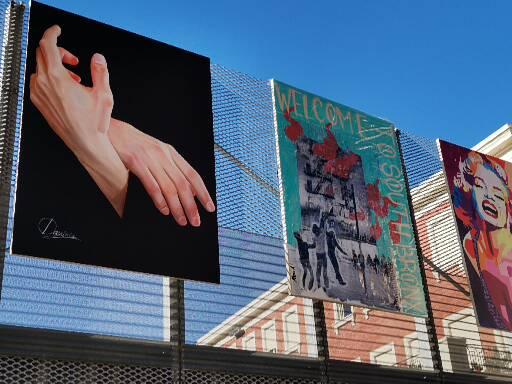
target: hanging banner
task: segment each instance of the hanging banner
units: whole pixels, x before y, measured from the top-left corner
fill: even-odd
[[[279,168],[280,172],[282,209],[290,291],[292,295],[335,301],[419,316],[426,316],[424,293],[401,159],[394,128],[391,123],[276,81],[273,82]]]
[[[219,264],[217,222],[215,210],[215,177],[210,68],[210,59],[193,53],[41,4],[31,2],[20,156],[17,180],[12,252],[17,254],[209,282],[219,282]]]
[[[512,331],[512,236],[511,231],[512,219],[511,210],[512,164],[495,157],[490,156],[440,140],[439,142],[453,209],[455,215],[468,278],[471,289],[477,321],[481,326],[501,330]]]

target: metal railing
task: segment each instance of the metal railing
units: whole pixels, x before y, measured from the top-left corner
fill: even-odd
[[[468,359],[471,371],[479,373],[484,372],[488,374],[497,374],[512,375],[512,356],[510,352],[506,350],[501,350],[494,346],[487,349],[482,348],[481,346],[467,345],[467,349]]]

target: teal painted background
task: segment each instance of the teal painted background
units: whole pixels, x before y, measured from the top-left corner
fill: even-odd
[[[393,124],[365,113],[274,80],[274,92],[281,176],[282,177],[287,243],[294,247],[298,246],[292,233],[300,230],[302,221],[301,214],[296,152],[296,145],[286,134],[286,130],[291,124],[285,117],[285,112],[289,112],[291,118],[300,123],[306,136],[321,144],[327,136],[327,124],[331,124],[331,130],[338,144],[344,151],[348,150],[360,156],[362,160],[366,184],[377,184],[382,198],[387,198],[392,202],[387,216],[378,218],[383,233],[377,241],[378,251],[385,250],[385,254],[392,254],[396,262],[402,312],[421,317],[427,316],[418,258],[399,149]],[[372,223],[376,223],[377,215],[372,211]]]

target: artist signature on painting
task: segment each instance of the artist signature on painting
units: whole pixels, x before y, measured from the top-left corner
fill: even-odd
[[[38,225],[38,229],[40,233],[44,239],[65,239],[78,240],[80,239],[70,232],[64,231],[59,229],[57,223],[54,218],[50,218],[44,217],[39,220]]]

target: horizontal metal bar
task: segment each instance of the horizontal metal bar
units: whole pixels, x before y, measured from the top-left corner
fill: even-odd
[[[175,348],[169,343],[141,340],[135,340],[112,337],[83,334],[16,327],[0,326],[0,355],[29,357],[53,360],[64,360],[83,361],[99,363],[124,364],[166,367],[173,367],[177,365]]]

